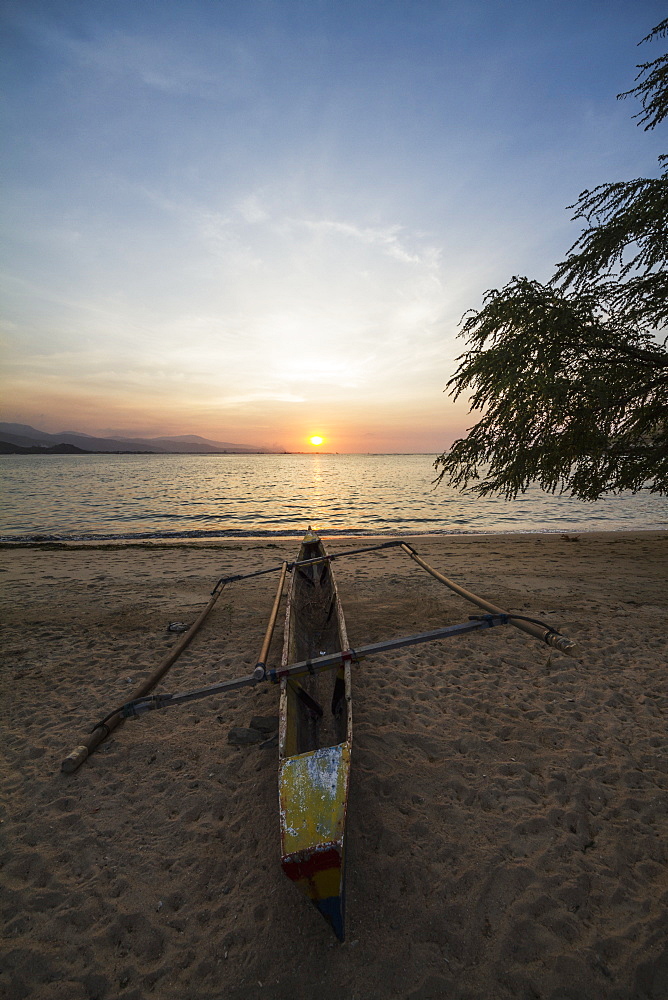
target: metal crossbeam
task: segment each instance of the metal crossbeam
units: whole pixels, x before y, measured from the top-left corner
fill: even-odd
[[[349,661],[357,661],[365,657],[410,646],[447,638],[507,623],[508,615],[490,615],[471,616],[468,622],[436,629],[426,632],[383,641],[352,649],[324,655],[315,660],[300,661],[282,668],[265,671],[260,666],[249,676],[221,682],[199,689],[183,693],[150,695],[127,703],[118,710],[122,718],[133,718],[148,711],[174,706],[258,684],[266,680],[277,683],[284,679],[312,675],[339,667]]]

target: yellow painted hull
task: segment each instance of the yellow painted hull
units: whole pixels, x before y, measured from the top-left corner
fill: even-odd
[[[336,746],[315,750],[283,761],[280,766],[279,789],[282,841],[282,866],[285,873],[329,921],[337,937],[343,941],[345,933],[345,827],[350,769],[350,744],[346,742]]]

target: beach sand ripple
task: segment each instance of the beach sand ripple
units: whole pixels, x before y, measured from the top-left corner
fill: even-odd
[[[423,558],[458,582],[507,609],[548,620],[580,643],[580,659],[567,658],[508,626],[366,660],[353,668],[355,735],[348,824],[347,940],[343,947],[279,871],[276,748],[228,743],[228,733],[277,716],[276,688],[267,685],[144,717],[120,726],[75,775],[60,774],[60,762],[92,724],[123,701],[177,641],[169,622],[193,622],[218,577],[294,558],[295,543],[284,539],[233,544],[4,549],[0,554],[5,598],[1,672],[2,742],[0,995],[8,1000],[246,1000],[387,998],[479,1000],[663,1000],[668,994],[668,709],[666,621],[668,532],[630,534],[532,535],[414,539]],[[465,620],[474,610],[395,550],[334,563],[353,646]],[[227,587],[201,632],[158,689],[182,690],[247,673],[257,659],[276,583],[272,575]],[[279,627],[270,656],[277,663],[281,637]],[[353,547],[336,537],[329,551]]]

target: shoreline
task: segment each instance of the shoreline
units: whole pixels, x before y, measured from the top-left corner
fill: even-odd
[[[200,546],[207,547],[224,546],[229,543],[299,541],[305,533],[303,529],[295,532],[274,532],[258,535],[237,534],[209,536],[187,535],[170,536],[160,535],[117,536],[103,535],[72,537],[56,536],[22,536],[16,539],[8,536],[0,536],[0,549],[67,547],[85,546],[90,547],[116,546],[121,547],[185,547]],[[490,531],[450,531],[422,533],[416,532],[354,533],[318,531],[323,540],[349,543],[368,540],[387,541],[394,539],[431,541],[455,539],[545,537],[570,535],[589,537],[666,535],[668,528],[647,527],[641,528],[589,528],[555,528],[536,530]]]
[[[347,943],[342,946],[279,870],[276,750],[229,744],[229,730],[277,713],[277,690],[270,684],[125,721],[72,776],[60,773],[61,761],[93,723],[119,704],[179,640],[166,630],[170,621],[192,622],[207,602],[215,577],[269,567],[296,556],[296,538],[259,536],[210,541],[12,546],[0,550],[5,617],[0,684],[3,717],[0,807],[4,892],[0,991],[11,1000],[144,1000],[313,1000],[421,1000],[576,996],[581,1000],[658,997],[666,993],[665,872],[668,859],[667,531],[405,535],[432,566],[498,606],[551,623],[580,644],[577,661],[507,626],[366,659],[353,667],[354,747],[347,831],[348,871]],[[352,647],[466,620],[474,609],[393,547],[333,562]],[[260,649],[278,580],[270,574],[228,586],[193,642],[155,691],[182,691],[247,674]],[[327,536],[331,553],[388,536]],[[278,663],[282,638],[280,618],[268,660]]]

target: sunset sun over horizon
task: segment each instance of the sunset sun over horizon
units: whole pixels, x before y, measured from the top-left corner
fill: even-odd
[[[2,166],[3,231],[2,308],[3,389],[0,420],[52,434],[71,432],[115,440],[198,437],[224,451],[440,454],[466,433],[472,422],[467,392],[455,399],[444,389],[458,367],[460,319],[515,274],[546,282],[581,228],[569,209],[581,191],[622,177],[653,177],[663,148],[660,130],[639,131],[630,104],[614,98],[633,86],[638,59],[655,57],[636,45],[664,14],[657,0],[609,4],[484,0],[377,0],[309,3],[302,0],[164,0],[159,4],[96,0],[9,0],[0,12],[6,151]],[[316,418],[328,435],[302,430]]]

